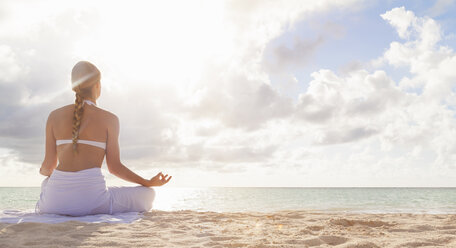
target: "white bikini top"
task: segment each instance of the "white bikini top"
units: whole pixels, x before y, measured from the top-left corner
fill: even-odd
[[[80,143],[95,146],[104,149],[106,149],[106,143],[97,141],[85,140],[78,139],[76,143]],[[63,144],[71,144],[73,140],[69,139],[65,139],[63,140],[56,140],[56,144],[57,146]],[[96,106],[96,104],[89,100],[83,100],[83,104],[85,103]]]

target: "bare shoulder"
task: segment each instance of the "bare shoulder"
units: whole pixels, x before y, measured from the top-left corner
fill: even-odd
[[[74,104],[70,104],[63,106],[52,111],[51,113],[55,112],[56,113],[57,113],[69,110],[69,109],[73,109],[74,108]]]
[[[55,117],[63,114],[67,112],[70,108],[74,108],[74,105],[73,104],[69,104],[67,105],[66,105],[51,111],[49,115],[49,118],[55,118]]]
[[[119,122],[119,118],[113,113],[109,111],[102,109],[100,109],[103,116],[108,122],[108,123],[113,124],[115,124]]]
[[[61,117],[63,118],[73,114],[74,108],[74,104],[69,104],[64,106],[63,106],[52,111],[50,113],[48,118],[52,119],[57,118],[57,119]],[[107,110],[100,108],[96,108],[97,113],[96,114],[102,117],[103,120],[106,120],[109,125],[111,125],[119,123],[119,118],[113,113]]]

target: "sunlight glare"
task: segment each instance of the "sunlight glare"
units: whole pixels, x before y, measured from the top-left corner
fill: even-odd
[[[177,4],[173,1],[160,2],[134,2],[136,5],[126,7],[122,4],[110,2],[98,5],[100,20],[97,31],[87,37],[82,37],[75,42],[74,54],[78,57],[87,56],[104,64],[113,64],[119,73],[138,82],[145,82],[155,84],[187,84],[198,79],[208,61],[212,59],[228,59],[232,50],[232,34],[224,23],[222,2],[217,1],[201,2],[182,1]],[[108,3],[110,8],[105,7]]]

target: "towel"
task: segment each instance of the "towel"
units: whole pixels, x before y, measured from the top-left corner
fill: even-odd
[[[143,214],[139,212],[128,212],[113,214],[101,214],[82,216],[69,216],[54,214],[36,214],[32,208],[28,210],[0,210],[0,223],[12,223],[14,224],[26,222],[53,223],[59,223],[69,221],[78,221],[92,223],[131,223],[135,222],[139,220],[143,217]]]

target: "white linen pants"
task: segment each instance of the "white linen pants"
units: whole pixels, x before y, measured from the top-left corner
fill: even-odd
[[[35,213],[48,213],[75,216],[79,216],[95,214],[112,214],[126,212],[142,212],[150,210],[155,196],[155,189],[142,186],[122,187],[107,187],[104,177],[100,168],[91,168],[75,172],[69,172],[54,170],[52,174],[42,182],[40,198],[36,204]]]

